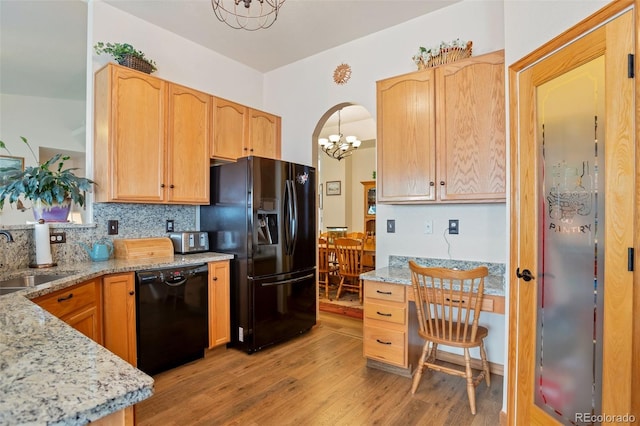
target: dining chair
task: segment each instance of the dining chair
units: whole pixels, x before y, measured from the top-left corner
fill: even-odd
[[[425,368],[465,378],[467,383],[467,393],[472,414],[476,414],[475,387],[484,379],[490,387],[490,373],[483,340],[488,334],[488,328],[478,325],[480,315],[484,289],[484,279],[488,274],[488,269],[484,266],[469,270],[458,270],[420,266],[411,260],[409,264],[419,327],[418,333],[425,341],[422,353],[414,375],[411,392],[415,394]],[[452,368],[441,364],[436,364],[438,344],[464,349],[465,369]],[[471,367],[469,349],[479,347],[482,369],[474,378]]]
[[[349,238],[355,239],[362,240],[364,241],[365,235],[365,233],[361,232],[351,232],[346,234],[346,237]]]
[[[318,275],[319,286],[324,287],[325,293],[325,298],[329,300],[329,289],[331,282],[331,276],[337,274],[338,270],[338,266],[335,261],[335,253],[333,247],[329,244],[327,239],[323,238],[319,238],[318,242],[319,250]]]
[[[336,298],[338,300],[342,291],[357,292],[359,296],[359,302],[362,303],[362,281],[359,276],[362,272],[363,241],[350,238],[337,238],[334,241],[338,262],[340,281],[337,292]]]

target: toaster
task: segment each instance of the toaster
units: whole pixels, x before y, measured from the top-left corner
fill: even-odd
[[[173,243],[174,253],[185,254],[192,253],[205,252],[209,250],[209,241],[207,232],[199,231],[185,231],[183,232],[174,232],[169,234],[169,237]]]

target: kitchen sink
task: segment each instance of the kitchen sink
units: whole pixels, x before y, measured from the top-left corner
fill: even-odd
[[[0,281],[0,295],[7,294],[27,288],[35,287],[35,286],[66,277],[74,274],[72,273],[60,273],[58,274],[29,274]]]

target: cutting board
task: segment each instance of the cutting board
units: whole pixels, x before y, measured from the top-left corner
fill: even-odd
[[[114,245],[115,259],[122,259],[131,260],[140,259],[165,258],[174,256],[174,248],[170,239],[166,237],[160,237],[158,238],[117,239],[113,240]]]

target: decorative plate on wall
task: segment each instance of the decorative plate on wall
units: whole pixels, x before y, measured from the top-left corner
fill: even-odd
[[[338,65],[334,71],[333,78],[335,83],[340,85],[346,83],[349,79],[351,75],[351,67],[347,64],[343,63]]]

